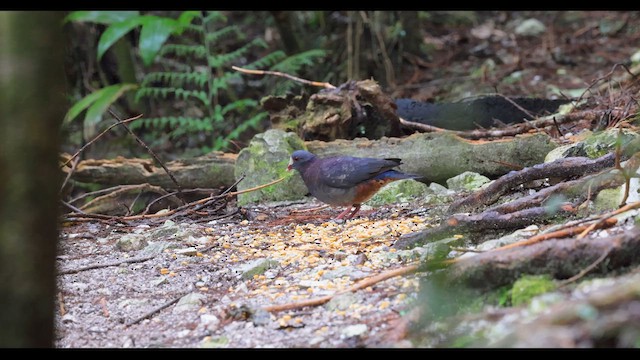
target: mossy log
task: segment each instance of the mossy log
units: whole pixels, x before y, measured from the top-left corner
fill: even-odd
[[[483,175],[495,178],[514,169],[508,164],[527,166],[543,162],[545,154],[557,146],[548,135],[540,134],[519,136],[510,139],[484,142],[466,140],[452,134],[440,133],[417,133],[404,138],[383,138],[379,140],[370,140],[362,138],[351,140],[337,140],[329,142],[317,141],[305,141],[305,146],[312,152],[322,157],[333,155],[347,155],[369,157],[397,157],[403,160],[402,170],[423,176],[425,182],[445,183],[446,179],[467,171],[477,172]],[[175,185],[164,170],[151,159],[127,159],[120,157],[113,159],[96,160],[92,159],[80,161],[71,178],[78,181],[112,185],[137,184],[146,183],[167,188],[175,188]],[[165,164],[183,188],[206,187],[211,188],[229,186],[234,183],[234,166],[237,155],[217,152],[193,159],[172,161]],[[67,166],[63,171],[68,172],[71,166]]]
[[[146,183],[168,189],[175,189],[176,185],[161,166],[152,159],[126,158],[118,157],[114,159],[89,159],[80,161],[72,175],[72,179],[80,182],[95,183],[106,185],[130,185]],[[168,169],[182,188],[209,188],[228,187],[234,183],[234,166],[237,155],[227,153],[215,152],[197,158],[171,161],[164,164]],[[63,169],[67,174],[72,167],[68,166]]]

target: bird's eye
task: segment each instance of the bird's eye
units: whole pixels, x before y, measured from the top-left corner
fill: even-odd
[[[294,162],[295,161],[298,161],[299,159],[299,157],[293,157]]]

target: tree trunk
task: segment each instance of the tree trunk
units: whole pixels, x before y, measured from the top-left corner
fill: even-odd
[[[55,260],[58,231],[58,192],[61,178],[57,160],[59,148],[59,126],[65,112],[62,26],[63,12],[42,12],[0,12],[0,110],[0,205],[0,302],[0,347],[53,347],[54,333]]]

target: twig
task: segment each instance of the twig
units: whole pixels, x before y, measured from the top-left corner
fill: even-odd
[[[235,66],[232,66],[232,70],[233,69],[237,71],[249,74],[258,75],[273,75],[288,78],[295,81],[309,85],[320,87],[323,87],[329,89],[333,89],[337,87],[329,83],[325,82],[321,82],[311,81],[296,77],[285,73],[274,71],[259,70],[247,69]]]
[[[62,293],[63,292],[58,292],[58,296],[59,310],[60,316],[64,316],[66,314],[66,310],[64,304],[64,297]]]
[[[338,295],[359,290],[373,285],[379,282],[398,276],[407,275],[417,271],[419,268],[419,264],[413,264],[385,272],[372,277],[366,278],[344,290],[338,292],[334,294],[293,303],[274,305],[266,307],[263,309],[271,313],[302,308],[309,306],[317,306],[322,305],[330,301],[334,297]]]
[[[605,252],[596,260],[586,268],[582,270],[577,274],[568,279],[565,280],[559,283],[558,288],[563,287],[569,284],[570,283],[575,281],[586,275],[586,274],[592,270],[599,264],[608,256],[612,249],[613,248],[607,248]]]
[[[67,214],[67,216],[80,215],[84,217],[91,218],[107,220],[113,220],[119,218],[117,217],[108,215],[98,214],[92,214],[86,213],[80,209],[62,200],[60,200],[63,205],[69,208],[77,214]]]
[[[62,168],[68,164],[69,162],[75,158],[83,151],[89,146],[111,129],[121,124],[125,124],[133,121],[138,119],[143,116],[141,114],[134,117],[124,120],[119,120],[118,118],[118,122],[110,126],[91,140],[86,144],[66,161],[59,167]]]
[[[583,231],[577,236],[577,239],[581,239],[585,237],[588,233],[594,230],[595,228],[600,226],[600,223],[607,221],[614,216],[636,208],[640,208],[640,202],[634,202],[607,214],[603,215],[600,221],[592,224]]]
[[[177,297],[166,303],[155,308],[141,316],[137,318],[126,323],[125,326],[130,326],[136,324],[145,319],[155,314],[176,303],[184,296],[188,293],[186,293]]]
[[[521,111],[526,115],[530,117],[531,119],[535,119],[537,117],[535,116],[527,110],[515,102],[515,101],[508,97],[499,93],[494,93],[492,94],[488,94],[491,95],[500,96],[510,103],[515,107]]]
[[[122,122],[118,116],[114,113],[112,109],[108,109],[109,113],[120,122],[121,125],[126,129],[129,134],[133,136],[138,143],[145,148],[150,155],[157,161],[171,179],[176,186],[180,195],[180,199],[183,203],[185,202],[181,191],[181,187],[173,175],[164,164],[150,148],[130,129],[126,124]]]
[[[227,196],[227,197],[245,193],[258,190],[263,188],[269,186],[276,184],[286,179],[287,178],[286,176],[279,179],[273,181],[269,183],[252,188],[243,190],[242,191],[230,192],[224,195]]]
[[[157,198],[150,202],[145,209],[140,215],[144,215],[148,213],[152,205],[153,205],[161,200],[166,198],[177,194],[177,191],[175,192],[168,193]],[[184,193],[199,192],[208,192],[210,193],[219,189],[201,188],[197,188],[195,189],[189,189],[183,190],[183,195]]]
[[[401,119],[400,123],[406,127],[425,132],[448,132],[467,139],[477,139],[497,137],[513,136],[524,133],[534,129],[539,129],[579,120],[592,120],[603,114],[605,111],[586,110],[563,115],[559,115],[555,114],[522,123],[518,123],[508,127],[496,129],[482,129],[463,131],[443,129],[424,124]]]
[[[564,238],[576,235],[580,232],[591,226],[592,225],[579,225],[572,227],[555,231],[549,233],[539,234],[518,242],[506,245],[493,249],[492,251],[504,250],[520,246],[528,245],[540,242],[546,240],[554,238]],[[597,222],[599,228],[606,228],[614,226],[618,221],[615,219],[607,219],[609,220],[601,223]]]
[[[112,191],[116,191],[122,188],[125,188],[133,186],[131,185],[118,185],[112,187],[98,190],[90,192],[85,193],[75,198],[68,201],[68,203],[73,203],[84,198],[89,196],[98,195]],[[135,186],[139,186],[137,185],[132,185]]]
[[[298,209],[300,210],[295,209],[291,210],[290,213],[291,214],[303,213],[317,211],[328,207],[330,206],[326,204],[324,205],[306,209]]]
[[[67,183],[70,178],[75,171],[80,160],[79,158],[77,159],[75,159],[72,163],[71,168],[67,174],[60,188],[59,193],[60,194],[61,194]]]
[[[72,274],[88,270],[103,268],[107,267],[118,266],[122,264],[143,262],[155,258],[155,254],[150,256],[140,257],[121,260],[109,262],[101,264],[94,264],[73,269],[60,270],[57,274],[58,275]]]
[[[110,314],[108,310],[106,301],[105,297],[101,297],[103,298],[100,298],[99,302],[101,306],[104,318],[105,317],[109,317],[110,315]]]

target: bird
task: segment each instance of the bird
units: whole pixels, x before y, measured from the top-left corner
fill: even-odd
[[[346,156],[334,156],[321,158],[305,150],[296,150],[291,155],[287,170],[295,169],[299,172],[310,194],[322,202],[332,206],[348,206],[345,210],[338,215],[336,219],[350,219],[361,209],[361,204],[369,199],[384,186],[391,182],[403,179],[417,179],[421,176],[401,172],[392,168],[394,168],[402,164],[401,158],[373,158]]]

